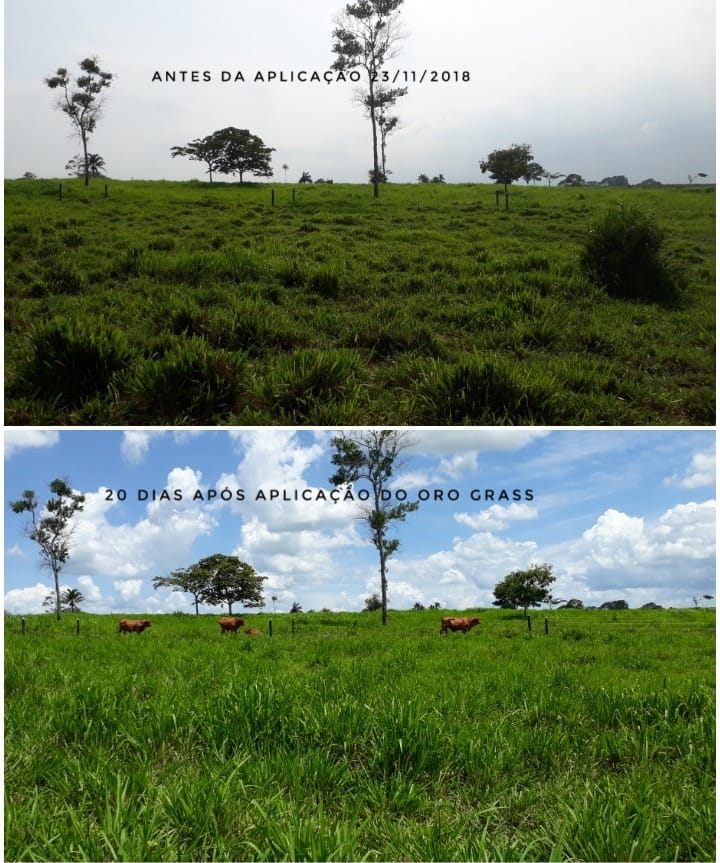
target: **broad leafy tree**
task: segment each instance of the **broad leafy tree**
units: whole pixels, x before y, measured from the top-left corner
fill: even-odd
[[[510,148],[490,152],[487,158],[479,162],[482,173],[489,173],[491,179],[504,184],[505,192],[511,183],[525,176],[532,161],[533,157],[530,146],[526,144],[513,144]]]
[[[399,458],[402,452],[412,446],[412,441],[407,433],[390,430],[369,430],[358,432],[343,433],[332,439],[331,444],[335,451],[330,461],[338,468],[329,481],[335,486],[351,485],[363,480],[371,485],[371,504],[361,505],[361,518],[367,526],[371,540],[378,551],[380,564],[382,623],[387,624],[387,560],[399,548],[399,539],[388,539],[388,532],[399,522],[404,521],[408,513],[417,510],[418,502],[402,502],[393,504],[387,493],[389,484],[395,472],[401,465]]]
[[[262,582],[267,578],[257,574],[253,567],[234,556],[217,554],[204,558],[186,568],[173,571],[170,576],[153,578],[153,588],[170,587],[175,591],[187,592],[193,594],[196,613],[199,613],[199,604],[220,605],[228,604],[228,613],[232,615],[232,605],[239,603],[246,607],[261,607],[265,605],[262,593]]]
[[[527,165],[527,169],[523,177],[527,185],[531,182],[534,184],[545,176],[545,171],[539,163],[535,162],[531,162]]]
[[[173,158],[180,156],[204,163],[212,183],[213,173],[238,174],[242,184],[244,173],[262,177],[270,177],[273,173],[271,166],[271,154],[275,149],[265,145],[262,139],[246,130],[233,127],[229,127],[216,131],[201,139],[196,139],[183,146],[171,147],[171,154]]]
[[[332,51],[337,56],[331,68],[343,72],[359,69],[364,71],[365,81],[363,89],[357,94],[357,98],[364,107],[371,121],[373,157],[372,177],[375,197],[379,197],[379,184],[385,173],[381,163],[381,148],[379,138],[381,130],[380,118],[384,111],[407,92],[407,88],[391,88],[383,86],[383,67],[388,60],[395,56],[402,36],[399,24],[399,9],[405,0],[359,0],[359,2],[347,4],[336,20],[336,26],[332,33],[333,39]]]
[[[224,149],[224,143],[216,137],[217,132],[200,139],[196,139],[183,146],[175,146],[171,148],[171,157],[185,157],[193,161],[201,162],[207,166],[207,171],[211,184],[213,180],[213,172],[218,172],[219,161]]]
[[[540,606],[542,602],[548,602],[552,599],[549,587],[556,580],[552,573],[552,566],[548,564],[536,564],[526,570],[520,570],[512,572],[501,582],[497,584],[494,590],[495,600],[492,604],[503,608],[512,609],[523,608],[526,614],[529,607],[535,607]]]
[[[72,79],[66,68],[58,68],[54,75],[45,79],[45,84],[51,89],[61,91],[55,105],[67,115],[82,144],[83,150],[85,186],[89,184],[90,172],[88,145],[88,138],[95,130],[97,124],[101,117],[105,101],[104,92],[111,84],[114,76],[110,73],[101,70],[98,57],[88,57],[79,63],[82,74]]]
[[[59,582],[59,575],[62,568],[69,559],[73,529],[72,520],[76,513],[82,511],[84,506],[85,496],[73,491],[66,479],[55,479],[49,485],[52,495],[42,508],[33,490],[25,490],[21,499],[10,503],[11,510],[17,514],[29,513],[30,519],[25,528],[25,532],[29,539],[38,544],[42,566],[50,570],[54,581],[55,605],[56,618],[60,620],[62,603]]]
[[[234,127],[229,127],[215,133],[216,138],[223,143],[223,149],[218,161],[218,169],[221,173],[230,174],[238,174],[240,183],[242,183],[244,174],[248,173],[254,176],[265,177],[270,177],[274,174],[271,165],[271,154],[275,148],[267,147],[259,137],[251,133],[246,129],[238,129]]]
[[[153,586],[155,590],[161,587],[169,587],[176,592],[190,593],[193,597],[193,603],[197,614],[199,615],[199,605],[208,583],[208,574],[196,564],[187,568],[174,570],[169,576],[157,576],[153,578]]]

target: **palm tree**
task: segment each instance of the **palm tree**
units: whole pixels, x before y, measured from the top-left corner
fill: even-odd
[[[71,612],[75,612],[80,604],[86,600],[78,589],[68,588],[61,594],[61,604],[68,606]]]
[[[297,602],[294,602],[290,611],[290,613],[302,613],[302,608],[301,604],[296,601]]]
[[[274,594],[271,598],[273,605],[273,613],[275,613],[275,604],[277,600],[277,596],[275,595]]]
[[[285,181],[286,183],[287,175],[287,171],[289,170],[289,166],[287,163],[283,163],[281,167],[285,175],[284,183]]]

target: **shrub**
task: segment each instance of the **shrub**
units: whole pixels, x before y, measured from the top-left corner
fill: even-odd
[[[587,237],[581,256],[581,266],[591,280],[614,297],[647,301],[667,302],[677,299],[679,278],[662,255],[663,235],[650,216],[644,213],[638,207],[621,207],[610,210],[593,225]]]
[[[20,371],[19,378],[24,391],[32,392],[41,399],[56,400],[58,407],[68,408],[77,407],[85,400],[106,390],[116,373],[128,366],[132,358],[132,353],[121,333],[99,322],[56,318],[51,321],[37,325],[30,333],[30,356]]]
[[[131,402],[130,418],[136,421],[163,424],[210,423],[228,416],[237,409],[244,393],[247,381],[247,361],[245,355],[209,349],[204,340],[194,337],[168,350],[162,358],[146,360],[137,370],[128,385]]]

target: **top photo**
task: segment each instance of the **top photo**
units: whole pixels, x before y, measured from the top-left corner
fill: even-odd
[[[608,0],[598,5],[569,0],[452,0],[442,4],[428,0],[132,0],[96,3],[8,0],[4,5],[5,426],[714,426],[716,422],[716,25],[714,0]]]

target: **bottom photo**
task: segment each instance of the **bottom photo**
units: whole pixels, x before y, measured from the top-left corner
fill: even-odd
[[[715,436],[714,429],[358,428],[163,429],[4,429],[5,860],[587,860],[715,860],[715,767],[716,585]]]

